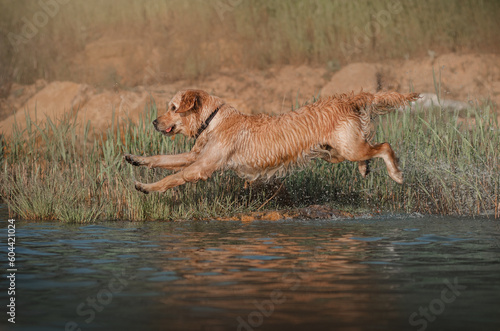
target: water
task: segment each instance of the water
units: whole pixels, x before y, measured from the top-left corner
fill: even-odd
[[[67,225],[16,221],[16,328],[7,322],[6,310],[8,282],[4,276],[0,282],[1,319],[0,329],[31,330],[216,330],[500,330],[500,224],[499,220],[429,217],[386,217],[348,220],[256,222],[246,224],[238,222],[196,222],[150,223],[112,222],[95,225]],[[0,222],[2,251],[6,252],[7,220],[5,215]],[[7,268],[7,253],[3,253],[3,267]]]

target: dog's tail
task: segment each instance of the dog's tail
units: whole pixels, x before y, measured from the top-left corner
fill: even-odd
[[[370,142],[372,139],[375,133],[373,121],[377,115],[381,115],[389,113],[401,107],[403,107],[409,104],[409,102],[414,101],[420,97],[418,93],[411,93],[403,94],[395,92],[379,92],[374,94],[365,92],[362,92],[358,94],[351,96],[350,100],[351,106],[359,111],[361,116],[362,131],[363,131],[366,141]]]
[[[375,115],[382,115],[391,112],[400,107],[406,106],[409,102],[414,101],[419,98],[419,93],[411,93],[403,94],[396,92],[379,92],[374,94],[366,92],[362,92],[351,97],[350,100],[351,104],[356,108],[361,111],[363,110]]]

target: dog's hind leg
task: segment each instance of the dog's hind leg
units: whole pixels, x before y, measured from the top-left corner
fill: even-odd
[[[357,161],[359,162],[358,166],[361,174],[366,176],[369,170],[368,165],[368,161],[374,157],[378,157],[383,159],[386,165],[390,177],[398,183],[403,184],[403,178],[401,170],[399,168],[397,158],[392,148],[388,143],[384,143],[372,145],[366,142],[364,142],[346,152],[349,155],[344,155],[349,161]]]
[[[358,168],[363,178],[367,178],[366,177],[370,172],[370,160],[367,160],[363,161],[358,161]]]
[[[329,154],[324,154],[320,157],[326,161],[333,164],[339,163],[345,161],[345,158],[340,155],[337,151],[331,148],[327,149],[324,150],[328,150]],[[366,177],[370,172],[370,160],[365,160],[361,161],[358,161],[358,168],[363,178],[367,178]]]
[[[345,159],[345,158],[339,154],[339,152],[335,149],[328,145],[324,145],[319,149],[317,150],[320,154],[321,159],[333,164],[340,163],[346,160]]]
[[[346,125],[335,132],[330,143],[340,156],[352,162],[358,162],[358,168],[362,176],[365,177],[369,171],[369,166],[368,161],[373,158],[378,157],[384,159],[390,177],[398,183],[403,184],[403,178],[402,173],[398,166],[398,162],[395,154],[391,147],[388,143],[374,144],[367,142],[362,132],[353,125]]]
[[[367,178],[366,177],[370,172],[370,160],[365,160],[361,161],[358,161],[358,168],[363,178]],[[332,155],[327,155],[320,157],[324,160],[333,164],[339,163],[345,161],[345,158],[341,156],[338,154],[330,154]]]

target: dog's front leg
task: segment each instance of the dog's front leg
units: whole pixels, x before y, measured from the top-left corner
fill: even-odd
[[[154,183],[146,184],[138,182],[135,183],[135,188],[143,193],[156,192],[164,192],[171,188],[184,184],[187,182],[195,182],[208,179],[212,174],[215,171],[219,168],[219,162],[201,161],[197,161],[180,171],[176,173],[166,177],[159,181]]]
[[[178,170],[190,165],[196,160],[196,153],[192,152],[188,152],[180,154],[172,155],[159,155],[146,157],[127,154],[124,155],[124,159],[129,163],[135,166],[146,166],[150,168],[160,168],[172,170]]]

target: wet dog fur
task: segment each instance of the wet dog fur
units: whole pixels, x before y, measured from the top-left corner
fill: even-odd
[[[168,136],[180,134],[197,139],[191,151],[175,155],[139,156],[128,154],[124,156],[125,160],[132,165],[166,169],[178,171],[157,182],[148,184],[136,182],[134,187],[143,193],[162,192],[185,183],[208,179],[216,171],[233,170],[240,176],[252,182],[260,177],[270,178],[276,175],[282,175],[294,165],[303,164],[313,158],[320,158],[331,163],[338,163],[345,160],[357,162],[360,173],[364,178],[369,172],[369,160],[378,156],[384,160],[390,177],[398,183],[403,184],[403,177],[393,150],[388,143],[372,143],[374,131],[373,118],[389,112],[419,98],[417,93],[402,94],[395,92],[379,92],[374,94],[366,92],[343,94],[323,98],[311,104],[278,116],[243,114],[220,98],[201,90],[185,90],[177,93],[168,104],[167,111],[153,122],[155,129]]]

